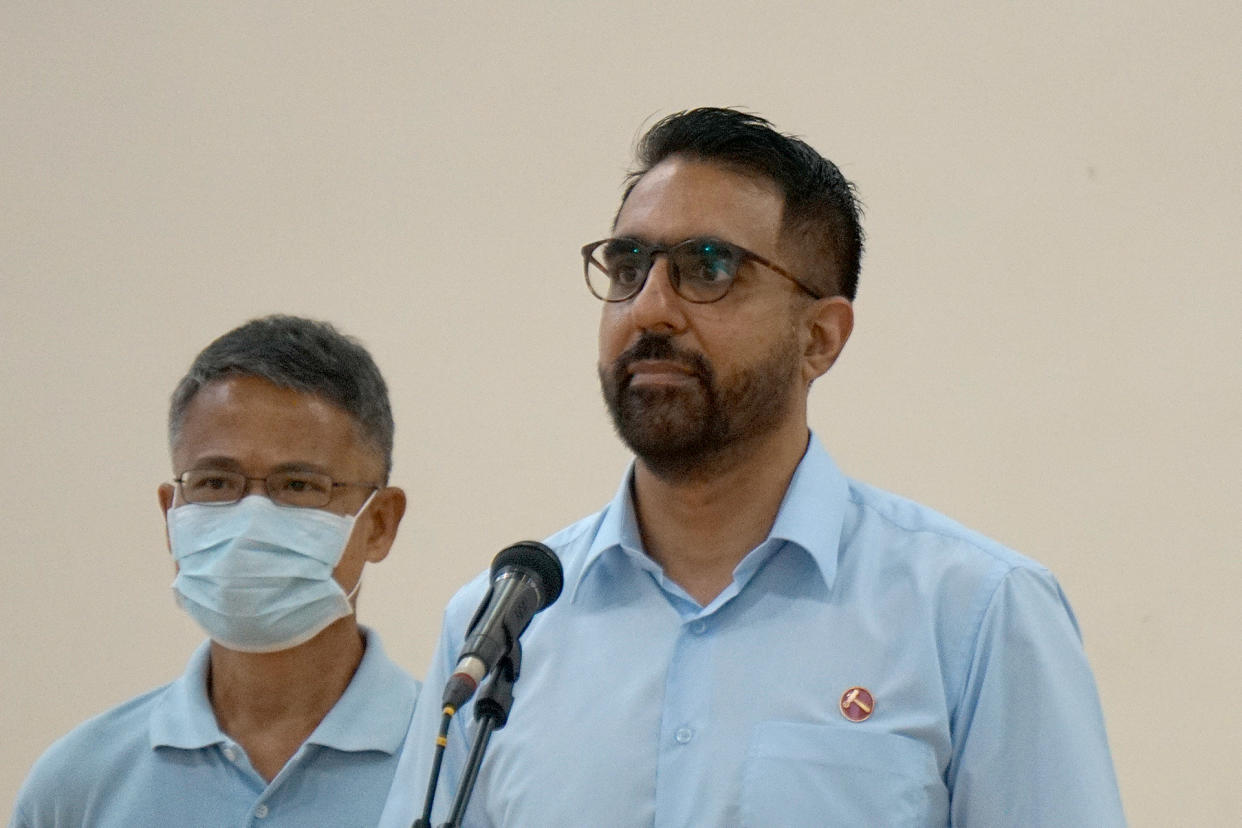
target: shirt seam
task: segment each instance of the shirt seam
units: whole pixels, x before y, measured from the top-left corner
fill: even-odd
[[[974,550],[987,556],[989,560],[1002,567],[990,592],[968,627],[973,630],[965,636],[958,650],[958,662],[962,665],[961,680],[948,697],[955,701],[949,717],[950,740],[957,729],[958,719],[964,703],[971,673],[974,667],[984,620],[995,604],[1000,591],[1014,571],[1025,568],[1037,570],[1045,569],[1032,561],[1026,568],[1019,563],[1006,560],[993,549],[963,534],[954,534],[925,527],[917,528],[904,524],[883,512],[874,505],[860,500],[856,495],[855,490],[851,489],[850,499],[858,508],[865,509],[890,526],[912,534],[925,534],[963,544]],[[946,770],[946,778],[952,767],[952,757]]]
[[[965,533],[953,533],[926,527],[915,527],[904,524],[882,511],[874,505],[859,499],[851,488],[850,501],[858,507],[867,510],[891,526],[911,534],[925,534],[964,544],[974,550],[984,554],[997,563],[1005,567],[1005,575],[1013,569],[1019,568],[1019,564],[1006,560],[988,545],[982,544]]]
[[[974,631],[969,637],[968,657],[964,661],[961,684],[954,695],[955,703],[949,722],[950,741],[953,748],[950,754],[950,760],[946,768],[946,779],[953,773],[956,756],[956,734],[958,729],[959,717],[962,710],[979,649],[979,641],[984,621],[996,603],[998,595],[1010,576],[1019,567],[1012,565],[1000,574],[987,599],[983,604],[974,622]]]

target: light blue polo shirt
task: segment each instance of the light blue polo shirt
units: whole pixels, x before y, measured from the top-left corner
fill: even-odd
[[[1096,689],[1069,606],[1054,577],[1044,567],[916,503],[845,478],[813,436],[766,539],[738,564],[731,584],[707,606],[700,606],[644,552],[627,477],[606,509],[547,539],[564,563],[565,585],[559,600],[534,618],[522,639],[523,661],[507,726],[493,735],[464,824],[468,826],[640,826],[644,828],[850,826],[1118,826],[1124,821]],[[381,827],[405,828],[421,810],[441,711],[435,703],[488,582],[481,576],[456,595],[446,611],[442,639],[426,680],[431,693],[420,706]],[[446,818],[476,728],[470,703],[452,719],[433,825]]]
[[[220,730],[206,694],[210,647],[207,641],[195,651],[183,676],[86,722],[52,745],[34,766],[20,792],[10,826],[128,828],[139,826],[228,826],[370,828],[376,825],[396,767],[421,685],[386,656],[378,635],[365,627],[366,651],[346,691],[280,773],[269,784],[252,768],[243,749]]]

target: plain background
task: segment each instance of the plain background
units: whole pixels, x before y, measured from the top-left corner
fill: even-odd
[[[166,398],[196,352],[216,336],[253,316],[279,311],[330,319],[367,343],[389,380],[398,424],[394,477],[412,504],[390,559],[367,573],[359,609],[400,663],[421,676],[448,596],[512,540],[541,537],[608,501],[628,461],[602,410],[594,368],[598,305],[582,284],[578,246],[607,234],[635,136],[657,116],[702,104],[743,106],[806,138],[859,185],[869,233],[854,336],[841,361],[812,393],[811,423],[848,474],[923,501],[1049,565],[1073,601],[1097,676],[1128,816],[1135,826],[1234,824],[1242,809],[1236,754],[1242,724],[1238,540],[1242,415],[1238,237],[1242,228],[1242,7],[1232,2],[1113,2],[567,3],[4,3],[0,7],[0,397],[2,401],[0,807],[6,812],[32,760],[77,722],[178,675],[201,634],[175,607],[155,486],[171,476],[165,445]]]

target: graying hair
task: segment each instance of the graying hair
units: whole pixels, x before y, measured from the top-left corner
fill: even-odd
[[[394,425],[386,384],[374,360],[357,339],[338,332],[330,323],[293,316],[273,315],[250,321],[221,336],[200,352],[172,394],[168,421],[170,446],[176,447],[188,405],[202,388],[214,381],[233,376],[255,376],[278,386],[319,396],[345,410],[355,422],[364,441],[375,450],[384,463],[384,483],[391,471]]]

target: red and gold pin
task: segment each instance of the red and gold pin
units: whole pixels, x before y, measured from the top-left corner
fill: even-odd
[[[840,700],[840,709],[844,717],[853,722],[862,722],[871,716],[874,710],[875,704],[872,694],[863,687],[856,686],[845,691]]]

